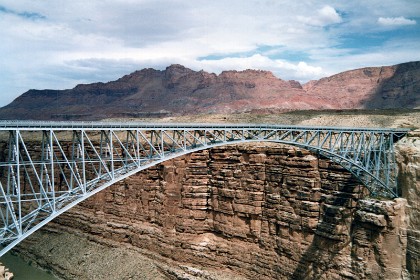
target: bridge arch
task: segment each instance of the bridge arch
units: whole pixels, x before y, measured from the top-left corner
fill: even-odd
[[[0,182],[0,242],[5,246],[0,252],[0,256],[47,223],[72,207],[110,186],[138,172],[168,160],[194,152],[230,144],[261,142],[271,142],[296,146],[314,152],[339,164],[349,171],[365,185],[373,196],[397,197],[396,171],[393,143],[406,134],[408,130],[312,127],[261,125],[164,124],[78,123],[39,123],[35,122],[13,123],[7,122],[0,125],[8,139],[4,149],[7,153],[6,160],[0,163],[2,175]]]

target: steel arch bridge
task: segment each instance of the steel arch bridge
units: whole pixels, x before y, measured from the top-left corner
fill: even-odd
[[[397,197],[396,168],[393,145],[409,131],[404,129],[384,129],[282,126],[276,125],[224,124],[161,124],[94,122],[37,122],[1,121],[0,127],[0,242],[3,247],[0,252],[1,256],[25,238],[62,213],[89,197],[115,183],[139,171],[167,160],[192,152],[228,144],[261,141],[269,141],[298,146],[317,153],[341,165],[353,174],[370,191],[371,195],[392,198]]]

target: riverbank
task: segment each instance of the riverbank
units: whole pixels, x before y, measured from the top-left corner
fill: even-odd
[[[51,274],[51,272],[45,270],[40,268],[39,266],[35,266],[35,261],[26,261],[19,256],[15,254],[9,252],[2,256],[0,260],[2,264],[0,267],[0,280],[5,280],[9,279],[18,280],[58,280],[58,278]],[[12,273],[12,278],[6,278],[4,273],[2,273],[1,266],[7,267]]]
[[[24,259],[32,260],[39,266],[52,271],[59,277],[54,279],[76,279],[80,280],[101,279],[128,279],[161,280],[187,279],[194,280],[244,280],[247,279],[224,269],[210,270],[201,266],[183,265],[163,257],[156,253],[126,244],[113,243],[106,239],[100,240],[93,240],[89,234],[81,232],[71,232],[63,230],[54,230],[54,225],[50,223],[48,227],[36,232],[23,243],[30,246],[17,246],[16,251]],[[21,278],[25,280],[34,278]]]

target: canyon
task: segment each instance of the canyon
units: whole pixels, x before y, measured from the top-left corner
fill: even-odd
[[[400,198],[390,200],[372,199],[366,189],[348,172],[340,166],[305,150],[290,146],[263,143],[225,146],[197,152],[170,160],[138,173],[106,189],[68,211],[22,242],[13,251],[37,266],[50,270],[61,279],[351,279],[420,279],[420,131],[419,94],[420,62],[411,62],[398,65],[356,69],[304,84],[279,79],[269,72],[256,70],[226,71],[218,75],[189,69],[179,65],[172,65],[164,70],[145,69],[132,73],[112,82],[81,85],[69,90],[29,90],[6,107],[0,108],[0,119],[77,120],[115,119],[124,121],[128,118],[155,122],[238,122],[342,126],[408,127],[414,130],[395,146],[399,172]]]
[[[367,191],[354,177],[340,166],[307,151],[293,147],[265,143],[224,146],[194,153],[168,161],[138,173],[98,194],[62,215],[44,229],[24,241],[17,249],[19,254],[53,270],[55,274],[64,279],[305,279],[418,279],[420,275],[420,222],[419,218],[420,204],[420,134],[417,130],[396,145],[399,170],[399,182],[402,197],[392,200],[381,200],[369,198]],[[145,266],[146,271],[138,271]]]
[[[110,118],[144,118],[204,114],[226,114],[250,112],[255,113],[274,113],[297,110],[348,109],[411,109],[420,108],[420,99],[418,93],[420,89],[420,62],[416,61],[390,66],[361,68],[344,72],[315,81],[310,81],[302,85],[297,81],[286,81],[274,76],[272,72],[259,70],[225,71],[219,74],[191,70],[181,65],[171,65],[164,70],[146,69],[134,72],[114,81],[103,83],[81,84],[72,89],[60,90],[28,90],[8,105],[0,109],[0,119],[68,120],[96,120]]]

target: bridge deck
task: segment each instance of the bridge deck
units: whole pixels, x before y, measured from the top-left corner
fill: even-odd
[[[124,129],[122,130],[131,129],[186,129],[206,128],[217,129],[241,129],[245,128],[264,129],[274,129],[307,130],[311,130],[357,132],[363,131],[368,132],[388,132],[405,134],[409,132],[409,129],[401,128],[395,128],[341,127],[317,126],[282,125],[268,124],[240,124],[228,123],[224,124],[214,123],[161,123],[127,122],[73,122],[39,121],[0,121],[0,130],[4,130],[7,131],[11,129],[28,130],[39,130],[52,129],[63,130],[86,129]]]

